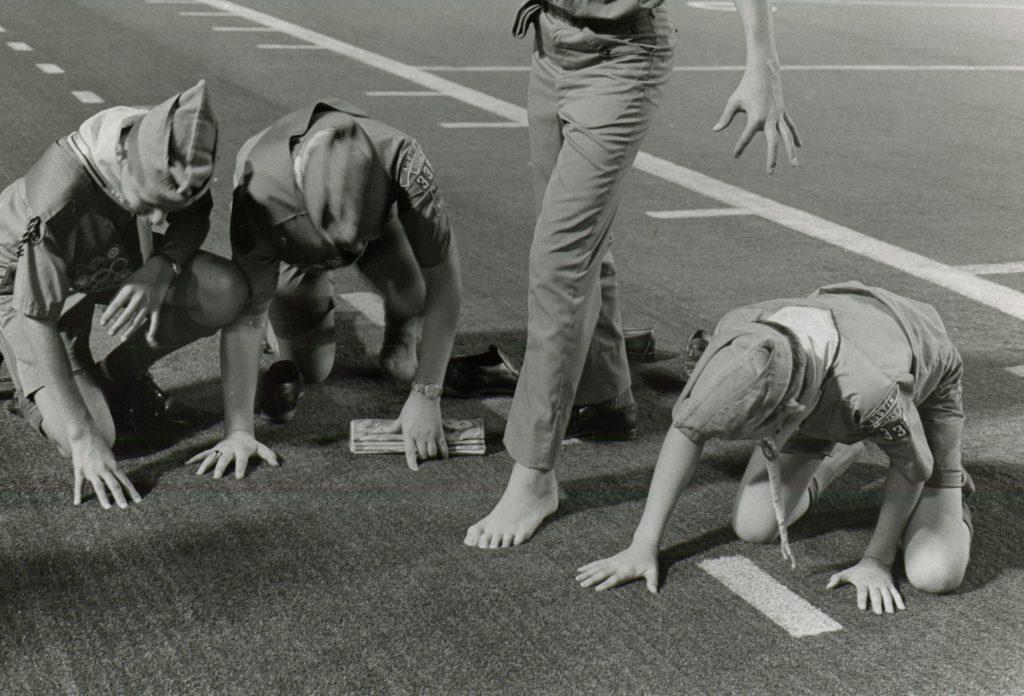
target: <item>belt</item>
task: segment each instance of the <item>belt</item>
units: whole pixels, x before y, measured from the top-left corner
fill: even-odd
[[[619,19],[581,18],[546,0],[530,0],[521,6],[517,13],[514,24],[513,33],[517,38],[522,38],[527,32],[530,26],[542,11],[556,18],[581,28],[588,28],[597,33],[615,34],[620,33],[631,33],[636,31],[637,23],[646,17],[651,17],[651,11],[640,10]]]

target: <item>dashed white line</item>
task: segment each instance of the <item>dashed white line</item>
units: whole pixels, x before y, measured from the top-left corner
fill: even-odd
[[[219,32],[257,32],[261,33],[276,32],[276,30],[266,27],[256,26],[252,27],[244,26],[215,26],[210,29]]]
[[[842,630],[841,625],[756,566],[753,562],[741,555],[701,561],[700,567],[722,583],[730,590],[785,630],[793,637],[804,637]]]
[[[322,46],[310,44],[258,44],[256,48],[268,50],[323,50]]]
[[[0,33],[5,33],[6,31],[3,26],[0,26]]]
[[[421,90],[410,90],[408,91],[368,91],[364,93],[368,96],[379,97],[431,97],[446,96],[438,92]]]
[[[1009,274],[1024,273],[1024,262],[1009,262],[1005,263],[981,264],[973,264],[957,266],[960,270],[978,275],[990,275]]]
[[[751,215],[751,211],[735,208],[710,208],[706,209],[690,209],[659,211],[649,211],[645,214],[651,218],[668,220],[673,219],[680,219],[703,218],[732,216]]]
[[[103,99],[95,93],[91,91],[78,90],[74,90],[71,92],[81,103],[88,104],[97,104],[104,103]]]
[[[7,42],[8,47],[14,51],[25,52],[33,51],[32,47],[28,44],[23,42]]]
[[[1024,365],[1019,366],[1007,367],[1006,371],[1016,376],[1024,378]]]
[[[40,71],[46,74],[63,74],[65,71],[59,66],[55,64],[49,63],[37,63],[36,66]]]
[[[783,204],[642,151],[634,164],[637,169],[705,196],[729,207],[745,209],[789,229],[830,244],[927,281],[1024,321],[1024,294],[1015,290],[806,212]],[[409,81],[523,126],[527,124],[527,111],[522,107],[491,96],[418,68],[226,0],[200,0],[206,5],[236,14],[254,23],[275,28],[283,33]]]
[[[525,128],[526,124],[515,122],[442,122],[438,124],[441,128],[454,129],[496,128]]]

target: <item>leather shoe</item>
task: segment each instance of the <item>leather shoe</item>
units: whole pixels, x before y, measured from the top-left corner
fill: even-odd
[[[691,376],[696,365],[708,346],[710,337],[710,333],[706,330],[700,329],[693,333],[688,340],[684,352],[683,366],[687,380]]]
[[[567,437],[590,440],[631,440],[636,438],[638,433],[637,408],[635,404],[627,407],[615,408],[600,404],[578,407],[574,407],[566,433]]]
[[[623,329],[627,358],[630,362],[643,363],[648,363],[655,362],[657,359],[653,329]]]
[[[140,433],[163,432],[169,430],[195,430],[205,427],[213,422],[213,417],[167,394],[157,385],[148,371],[134,377],[113,379],[102,363],[99,370],[98,383],[106,398],[118,433]]]
[[[491,344],[485,353],[452,357],[447,367],[444,382],[444,396],[456,398],[474,398],[478,397],[514,394],[520,371],[520,363],[496,346]]]
[[[4,359],[1,353],[0,356],[0,400],[12,399],[14,395],[14,387],[13,380],[8,371],[4,365]]]
[[[272,364],[262,379],[261,384],[259,406],[260,412],[273,422],[280,423],[288,422],[293,419],[300,399],[304,392],[304,381],[294,361],[282,360]]]

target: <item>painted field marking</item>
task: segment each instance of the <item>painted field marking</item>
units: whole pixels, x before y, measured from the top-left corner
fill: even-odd
[[[1006,371],[1016,376],[1024,378],[1024,365],[1019,366],[1007,367]]]
[[[775,4],[787,4],[793,6],[813,6],[836,7],[859,6],[921,9],[983,9],[1020,10],[1024,9],[1024,5],[1016,5],[992,3],[964,3],[960,2],[880,0],[775,0]],[[686,3],[691,8],[718,11],[736,11],[733,2],[721,0],[693,0]]]
[[[256,48],[267,50],[323,50],[324,47],[310,44],[258,44]]]
[[[223,32],[259,32],[263,33],[276,32],[276,30],[270,28],[259,26],[216,26],[211,27],[212,31]]]
[[[690,209],[659,211],[649,211],[645,214],[652,218],[665,220],[735,216],[750,215],[751,212],[743,209],[735,208],[710,208],[706,209]]]
[[[884,72],[1024,72],[1024,65],[978,65],[956,64],[824,64],[808,65],[795,64],[780,66],[783,71],[802,72],[840,72],[845,71]],[[421,70],[441,73],[450,72],[454,73],[465,72],[529,72],[530,66],[421,66]],[[745,70],[744,65],[678,65],[673,67],[673,72],[741,72]]]
[[[440,122],[438,125],[443,128],[450,129],[463,129],[486,128],[522,128],[527,127],[526,124],[515,122]]]
[[[23,52],[28,52],[33,51],[32,47],[28,44],[23,42],[7,42],[8,47],[14,51]]]
[[[145,0],[146,4],[163,5],[161,4],[172,5],[193,4],[197,4],[196,0]]]
[[[379,327],[384,327],[385,324],[383,302],[380,296],[371,292],[354,292],[340,295],[340,299],[364,316],[372,323]]]
[[[5,33],[6,31],[3,26],[0,26],[0,33]]]
[[[437,92],[422,90],[416,90],[400,91],[393,90],[389,91],[366,91],[365,95],[375,97],[431,97],[446,96]]]
[[[1006,263],[982,264],[975,264],[963,265],[956,267],[961,270],[978,275],[990,275],[1009,274],[1024,273],[1024,262],[1008,262]]]
[[[55,64],[49,63],[39,63],[35,65],[39,70],[45,74],[63,74],[65,71],[59,66]]]
[[[229,12],[203,11],[182,11],[178,13],[181,16],[211,17],[230,17],[235,16],[234,14]]]
[[[939,286],[1024,321],[1024,293],[1009,288],[806,212],[775,201],[642,151],[634,163],[635,168],[734,208],[741,208],[814,239],[828,243]],[[499,99],[425,71],[227,0],[198,0],[209,6],[234,13],[255,23],[275,28],[284,33],[435,91],[441,92],[457,100],[521,125],[527,125],[527,114],[524,108]]]
[[[763,571],[748,559],[742,556],[730,556],[702,561],[699,566],[737,595],[789,633],[793,637],[804,637],[842,630],[841,625]]]
[[[78,90],[74,90],[71,92],[81,103],[88,104],[97,104],[104,103],[103,99],[95,93],[91,91]]]

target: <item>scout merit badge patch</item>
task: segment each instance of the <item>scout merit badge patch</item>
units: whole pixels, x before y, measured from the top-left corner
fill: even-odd
[[[29,244],[34,245],[38,245],[42,240],[41,221],[40,217],[36,216],[29,220],[26,230],[19,243],[17,253],[17,258],[21,258],[23,254],[25,246]]]
[[[881,438],[887,441],[894,441],[904,439],[910,435],[910,428],[902,407],[899,401],[899,385],[894,383],[880,403],[863,417],[861,424],[867,434]]]

